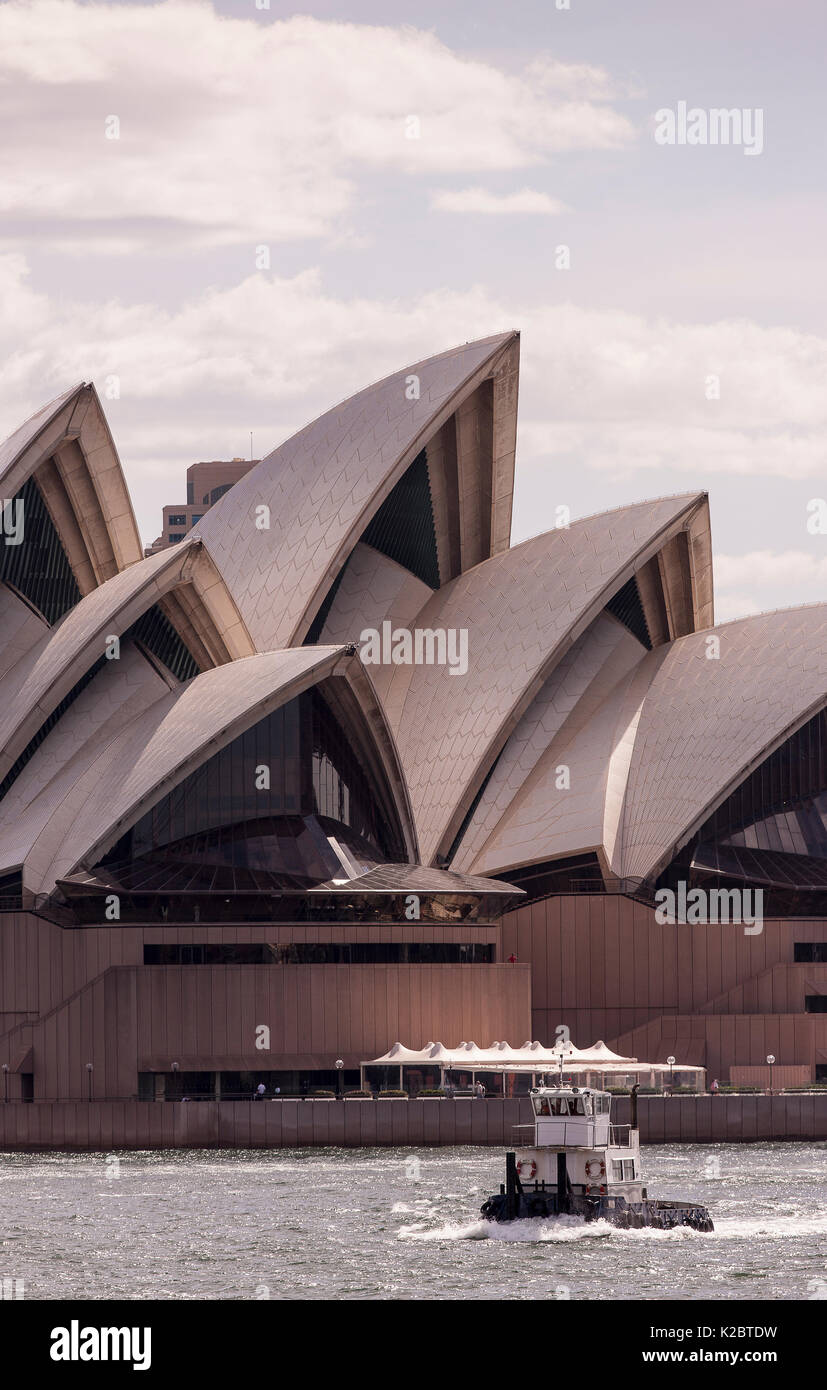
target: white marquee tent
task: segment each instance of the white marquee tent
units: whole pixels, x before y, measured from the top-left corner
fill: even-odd
[[[451,1049],[440,1042],[430,1042],[422,1049],[412,1049],[397,1041],[382,1057],[361,1063],[360,1070],[364,1087],[367,1067],[399,1068],[399,1088],[403,1089],[404,1070],[439,1069],[440,1086],[445,1086],[446,1076],[452,1072],[470,1073],[473,1081],[478,1074],[502,1074],[505,1092],[505,1075],[510,1074],[554,1079],[562,1074],[573,1081],[598,1086],[638,1084],[660,1088],[667,1076],[698,1089],[703,1089],[704,1068],[677,1062],[672,1066],[667,1062],[651,1063],[613,1053],[601,1039],[591,1047],[580,1050],[570,1043],[550,1048],[529,1040],[520,1047],[513,1047],[506,1042],[495,1042],[485,1049],[472,1042],[463,1042]]]

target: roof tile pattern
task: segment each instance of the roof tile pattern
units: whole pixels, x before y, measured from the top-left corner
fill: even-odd
[[[36,643],[42,639],[49,629],[46,622],[5,585],[0,585],[0,632],[2,639],[0,646],[0,681],[11,668],[26,655]]]
[[[570,528],[545,533],[485,562],[440,589],[417,616],[417,628],[466,630],[468,637],[468,671],[454,676],[446,664],[396,667],[386,698],[386,707],[398,741],[411,792],[423,857],[428,863],[460,822],[463,799],[467,800],[557,660],[640,563],[648,559],[698,505],[698,495],[694,494],[626,507],[573,523]]]
[[[645,877],[672,853],[761,759],[827,700],[827,604],[754,616],[685,637],[645,658],[653,674],[639,719],[625,797],[622,845],[622,876]]]
[[[602,838],[603,796],[605,789],[605,763],[594,776],[594,752],[572,747],[585,728],[593,732],[600,705],[645,655],[645,649],[619,621],[602,612],[560,661],[508,739],[451,865],[462,872],[491,872],[491,865],[501,860],[511,867],[549,857],[554,838],[576,843],[579,833],[584,848],[590,848]],[[571,787],[565,791],[557,787],[556,768],[562,763],[569,767]],[[585,828],[576,833],[572,825],[577,816],[583,824],[586,801]],[[593,740],[605,754],[605,739]]]
[[[469,344],[411,366],[366,389],[320,417],[263,459],[206,514],[193,533],[203,538],[235,600],[259,651],[299,643],[348,553],[405,468],[447,416],[490,370],[516,335],[504,334]],[[269,507],[269,529],[256,527],[257,507]],[[410,399],[409,378],[418,377],[418,398]]]
[[[8,588],[0,587],[0,779],[53,709],[103,652],[104,642],[162,598],[170,617],[190,630],[220,665],[173,689],[131,644],[99,672],[44,740],[0,804],[0,871],[22,865],[26,887],[39,892],[108,848],[145,809],[236,734],[309,685],[329,679],[327,693],[361,714],[357,737],[363,755],[377,754],[405,829],[412,874],[424,885],[452,841],[487,774],[491,772],[451,865],[463,875],[504,874],[516,866],[596,848],[608,872],[629,878],[654,875],[734,786],[827,698],[827,606],[763,615],[679,638],[648,653],[604,607],[610,597],[652,560],[641,581],[654,622],[663,575],[673,623],[656,640],[711,619],[708,515],[704,493],[661,499],[597,515],[506,550],[517,390],[517,334],[501,334],[407,367],[339,405],[274,451],[218,502],[182,544],[131,564],[137,534],[114,447],[93,387],[76,387],[42,409],[0,448],[0,478],[9,497],[33,471],[66,541],[71,525],[76,557],[97,546],[80,603],[50,630]],[[418,452],[438,435],[430,457],[436,534],[452,580],[436,592],[360,539],[365,527]],[[468,634],[468,670],[439,664],[362,666],[343,647],[387,620],[394,627]],[[301,647],[313,616],[347,561],[318,646]],[[269,529],[254,524],[260,507],[269,508]],[[569,769],[570,788],[557,786],[559,765]]]
[[[104,654],[107,636],[119,636],[168,589],[179,581],[191,541],[185,541],[127,568],[87,595],[52,629],[48,629],[0,682],[0,778],[4,775],[40,725],[88,668]]]
[[[368,545],[359,542],[352,553],[323,627],[320,640],[330,643],[359,642],[363,631],[370,628],[381,632],[383,622],[389,621],[393,629],[413,627],[417,615],[434,592],[411,572]],[[381,698],[385,695],[394,667],[371,663],[369,669],[374,685]]]
[[[76,807],[75,813],[82,819],[86,811],[72,800],[72,792],[78,782],[113,739],[123,729],[169,691],[169,686],[132,643],[125,645],[119,662],[105,665],[44,740],[0,804],[0,873],[23,864],[25,885],[38,892],[43,884],[36,877],[37,862],[49,861],[62,806]]]
[[[58,438],[63,435],[76,397],[81,387],[76,385],[60,395],[37,411],[0,444],[0,483],[6,496],[18,490],[25,478],[17,478],[13,472],[14,465],[39,436],[46,435],[49,426],[60,418],[62,423],[55,433]],[[9,480],[13,486],[8,486]]]

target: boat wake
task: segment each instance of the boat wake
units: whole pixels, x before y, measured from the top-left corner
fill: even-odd
[[[478,1219],[464,1223],[447,1223],[438,1227],[428,1227],[423,1224],[401,1227],[397,1238],[422,1241],[489,1240],[516,1243],[564,1243],[585,1239],[603,1239],[619,1233],[606,1222],[598,1221],[588,1224],[571,1217],[560,1217],[552,1219],[523,1219],[513,1222],[501,1223]]]
[[[696,1240],[700,1233],[683,1226],[665,1230],[654,1228],[622,1229],[602,1220],[586,1223],[571,1216],[549,1219],[528,1219],[499,1223],[481,1219],[430,1226],[423,1221],[401,1227],[397,1233],[397,1239],[426,1242],[448,1242],[470,1240],[487,1240],[516,1243],[566,1244],[583,1240],[662,1241]],[[827,1234],[827,1214],[779,1217],[768,1215],[750,1218],[716,1217],[715,1232],[703,1234],[705,1239],[753,1240],[760,1239],[778,1240]]]

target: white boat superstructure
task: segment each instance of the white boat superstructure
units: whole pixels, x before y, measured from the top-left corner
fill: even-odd
[[[536,1087],[530,1094],[534,1123],[517,1127],[514,1152],[506,1155],[506,1181],[499,1194],[488,1199],[482,1209],[484,1215],[496,1220],[563,1215],[582,1216],[585,1220],[606,1219],[626,1227],[652,1225],[667,1227],[682,1224],[706,1231],[713,1227],[706,1208],[687,1203],[658,1202],[648,1199],[641,1164],[636,1091],[633,1095],[631,1124],[614,1125],[611,1116],[612,1096],[606,1091],[564,1085]]]

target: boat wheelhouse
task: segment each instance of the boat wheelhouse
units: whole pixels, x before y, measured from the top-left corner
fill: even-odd
[[[562,1085],[532,1089],[533,1123],[515,1127],[515,1150],[506,1154],[506,1183],[481,1208],[484,1217],[498,1221],[565,1216],[574,1216],[589,1221],[603,1219],[623,1228],[654,1226],[668,1229],[681,1224],[703,1232],[714,1229],[707,1209],[696,1204],[651,1200],[643,1183],[635,1088],[633,1092],[632,1121],[627,1125],[613,1125],[611,1118],[612,1095],[604,1091]]]

